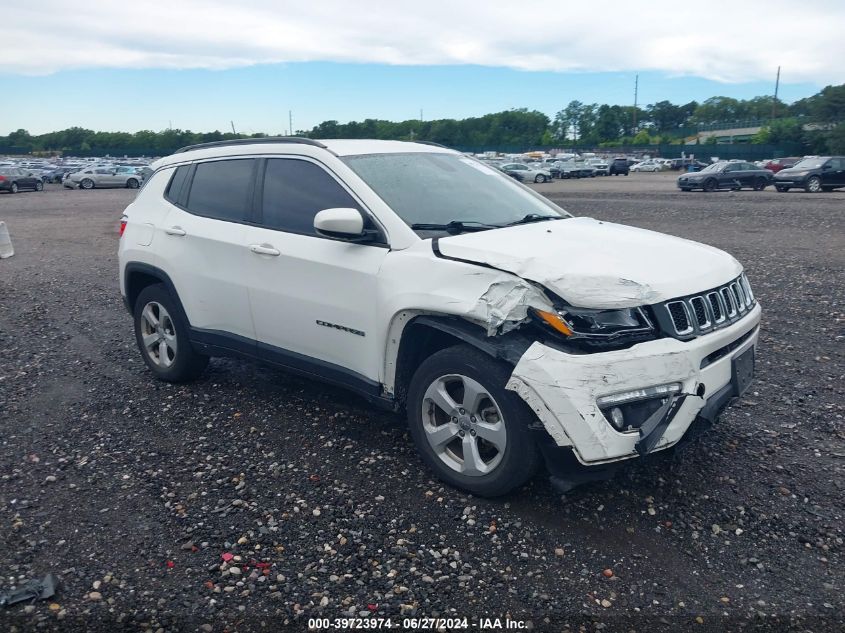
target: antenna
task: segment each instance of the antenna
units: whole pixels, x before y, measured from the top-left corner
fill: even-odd
[[[637,111],[638,89],[638,73],[635,77],[634,99],[633,116],[633,130],[636,134],[637,128]]]
[[[778,94],[779,88],[779,81],[781,68],[779,65],[778,67],[774,94],[774,98],[772,104],[772,117],[771,115],[772,120],[776,119]]]

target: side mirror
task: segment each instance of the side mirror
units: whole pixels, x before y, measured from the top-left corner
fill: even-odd
[[[378,232],[372,229],[364,230],[364,218],[360,210],[353,208],[331,208],[319,211],[314,218],[314,229],[319,235],[338,240],[354,242],[365,242],[374,241],[378,236]]]
[[[828,164],[826,164],[822,166],[822,169],[826,171],[832,169],[832,165]]]

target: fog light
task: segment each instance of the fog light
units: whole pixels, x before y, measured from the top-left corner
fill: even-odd
[[[619,407],[615,407],[610,410],[611,421],[615,427],[621,430],[625,428],[625,424],[624,415],[622,411]]]
[[[665,385],[661,385],[604,396],[597,399],[597,404],[608,421],[619,431],[635,431],[647,421],[649,417],[660,409],[672,395],[680,393],[682,387],[681,383],[671,383]]]

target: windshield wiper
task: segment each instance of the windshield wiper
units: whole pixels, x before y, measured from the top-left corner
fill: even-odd
[[[518,220],[508,223],[502,226],[513,226],[543,221],[560,219],[564,219],[564,216],[554,215],[543,215],[535,213],[530,213]]]
[[[471,220],[454,220],[447,223],[415,223],[410,225],[411,230],[432,231],[444,231],[457,233],[479,231],[498,228],[502,227],[499,225],[487,224],[482,222]]]

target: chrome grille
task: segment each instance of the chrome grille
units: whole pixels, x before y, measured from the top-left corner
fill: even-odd
[[[654,306],[658,322],[666,333],[674,337],[688,338],[730,325],[745,316],[751,309],[755,302],[748,280],[744,274],[726,284],[699,294],[674,299],[658,306]]]

